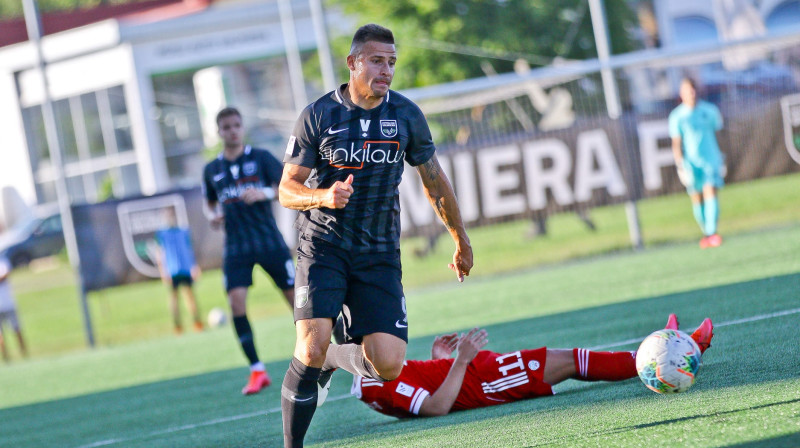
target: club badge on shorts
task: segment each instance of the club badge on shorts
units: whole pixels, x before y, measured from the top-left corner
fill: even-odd
[[[298,309],[304,307],[308,302],[309,297],[308,296],[309,286],[303,286],[296,288],[295,301],[295,305]]]

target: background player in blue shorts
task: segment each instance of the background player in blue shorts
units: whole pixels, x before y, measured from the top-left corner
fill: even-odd
[[[292,307],[294,296],[294,270],[293,261],[282,235],[279,231],[272,212],[272,202],[276,195],[274,188],[281,179],[282,164],[266,150],[251,147],[243,144],[244,132],[241,114],[237,109],[229,107],[219,112],[217,116],[218,132],[223,141],[224,149],[217,157],[205,166],[203,184],[208,206],[206,212],[212,228],[225,227],[225,244],[223,258],[224,282],[232,312],[234,327],[243,350],[250,364],[251,373],[248,383],[241,392],[246,395],[253,394],[272,383],[256,352],[253,333],[246,312],[247,290],[252,284],[252,273],[255,264],[259,264],[270,276],[283,293],[288,303]]]
[[[717,189],[723,186],[724,169],[723,156],[717,143],[716,132],[722,129],[723,121],[721,113],[715,105],[697,98],[696,86],[692,79],[684,78],[680,86],[680,97],[683,102],[670,113],[668,122],[674,157],[680,178],[691,198],[694,216],[704,234],[699,244],[701,248],[716,247],[723,241],[717,231],[719,208]]]
[[[430,202],[455,242],[456,249],[450,267],[462,282],[472,267],[472,251],[450,183],[439,165],[428,124],[419,107],[390,88],[397,57],[391,30],[372,24],[361,27],[355,33],[347,63],[350,73],[349,82],[318,99],[303,110],[287,145],[280,191],[281,205],[300,211],[296,225],[301,234],[298,250],[295,314],[297,340],[293,358],[283,382],[282,405],[285,447],[301,447],[316,407],[319,385],[327,384],[333,371],[338,368],[378,381],[392,380],[400,374],[406,351],[408,323],[402,285],[399,246],[400,229],[398,188],[406,162],[417,169]],[[346,345],[330,344],[332,325],[341,311],[344,318]]]
[[[178,226],[174,208],[168,207],[163,210],[169,227],[157,231],[155,237],[159,247],[159,252],[157,259],[163,282],[168,286],[170,293],[170,310],[172,315],[175,333],[180,334],[183,330],[178,299],[179,289],[182,285],[186,305],[194,320],[194,328],[198,331],[202,330],[203,326],[193,288],[193,283],[200,276],[200,269],[196,261],[189,230]]]

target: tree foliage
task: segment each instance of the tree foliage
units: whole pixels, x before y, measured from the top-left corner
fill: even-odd
[[[399,69],[395,76],[394,88],[404,88],[484,76],[487,61],[497,73],[513,71],[515,59],[525,59],[531,66],[548,65],[554,58],[575,59],[597,58],[597,54],[587,0],[397,0],[378,2],[371,0],[328,0],[333,5],[358,18],[358,24],[377,23],[392,29],[397,44]],[[637,19],[625,0],[604,0],[612,50],[616,54],[634,50],[636,44],[629,31]],[[350,36],[336,41],[337,53],[346,54]]]

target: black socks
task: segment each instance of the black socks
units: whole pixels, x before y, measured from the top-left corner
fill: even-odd
[[[251,366],[259,362],[259,359],[256,350],[252,330],[248,319],[246,315],[242,316],[234,316],[232,320],[233,320],[234,327],[245,355],[249,361]]]
[[[317,382],[320,376],[321,369],[303,365],[297,358],[292,358],[289,368],[284,378],[281,391],[281,405],[283,421],[284,447],[289,448],[303,447],[303,441],[317,406],[318,388]]]

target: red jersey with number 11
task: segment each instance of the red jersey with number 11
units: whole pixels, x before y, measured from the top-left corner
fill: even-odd
[[[552,394],[552,387],[543,381],[543,377],[546,357],[546,347],[532,350],[525,350],[504,354],[500,354],[489,351],[481,351],[468,366],[461,389],[451,410],[454,411],[489,406]],[[395,380],[384,383],[355,375],[351,393],[375,410],[384,414],[400,418],[418,416],[422,403],[433,394],[441,386],[454,362],[454,358],[420,361],[414,360],[406,361],[400,376]]]

